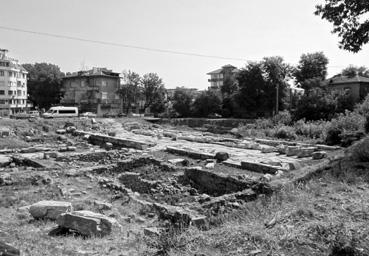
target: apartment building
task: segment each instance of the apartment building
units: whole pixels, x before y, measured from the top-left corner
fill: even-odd
[[[225,80],[230,79],[234,79],[236,75],[239,71],[236,67],[233,66],[228,64],[228,65],[223,66],[219,69],[215,70],[211,72],[207,73],[207,75],[210,75],[210,79],[208,79],[208,82],[210,82],[210,86],[209,89],[218,90],[220,89],[223,84]]]
[[[122,101],[117,92],[120,87],[120,75],[105,68],[94,68],[87,71],[81,71],[70,74],[63,78],[62,85],[63,98],[61,100],[61,104],[68,106],[77,106],[80,112],[93,112],[100,116],[107,113],[116,114],[120,113],[122,109]]]
[[[0,115],[8,115],[27,110],[30,106],[27,102],[27,96],[28,98],[27,89],[27,71],[19,64],[18,60],[8,57],[8,50],[4,49],[0,49]]]

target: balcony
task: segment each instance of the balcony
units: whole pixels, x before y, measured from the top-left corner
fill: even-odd
[[[207,82],[216,82],[223,81],[223,78],[212,78],[207,80],[209,81]]]

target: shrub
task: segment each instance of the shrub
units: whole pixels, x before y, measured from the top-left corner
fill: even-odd
[[[281,127],[277,127],[276,132],[274,134],[275,137],[282,139],[295,139],[297,138],[294,127],[289,126],[279,126]]]
[[[326,136],[325,141],[327,145],[339,145],[341,142],[341,138],[342,130],[339,129],[339,128],[332,126],[330,127],[329,127],[326,133]]]
[[[318,139],[323,137],[323,134],[327,127],[329,123],[330,122],[320,120],[318,121],[310,121],[306,122],[303,118],[302,120],[297,121],[294,125],[297,136],[298,135],[313,139]]]
[[[369,162],[369,137],[367,137],[365,138],[353,146],[352,151],[352,157],[357,161],[365,162]]]
[[[355,112],[356,112],[364,116],[369,116],[369,94],[368,94],[362,103],[358,104],[355,108]]]
[[[290,112],[286,110],[280,112],[272,118],[274,124],[291,125],[292,121],[292,117]]]

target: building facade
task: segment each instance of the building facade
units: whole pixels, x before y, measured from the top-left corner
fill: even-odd
[[[78,106],[80,112],[91,112],[95,113],[99,116],[106,114],[117,114],[122,112],[122,101],[117,91],[120,89],[120,75],[105,68],[94,68],[87,71],[81,71],[70,74],[63,78],[62,85],[63,98],[61,100],[61,104],[65,106]]]
[[[208,83],[209,81],[210,83],[209,89],[218,90],[223,86],[224,82],[228,79],[234,80],[236,78],[235,77],[239,71],[236,67],[233,66],[228,64],[224,66],[219,69],[215,70],[211,72],[207,73],[207,75],[210,75],[210,79],[208,79]]]
[[[367,96],[369,92],[369,78],[358,75],[350,77],[341,75],[337,75],[333,77],[324,81],[323,83],[329,90],[334,91],[342,91],[349,92],[355,102],[359,102]]]
[[[18,60],[11,58],[7,55],[8,51],[4,49],[0,49],[0,115],[7,115],[28,110],[29,106],[30,106],[27,102],[28,95],[27,92],[27,76],[28,72],[19,64]]]

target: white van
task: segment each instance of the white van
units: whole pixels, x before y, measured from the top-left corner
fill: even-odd
[[[66,117],[78,117],[78,108],[76,107],[70,107],[58,106],[56,107],[52,107],[46,112],[43,115],[44,118],[49,118]]]

